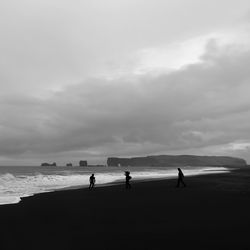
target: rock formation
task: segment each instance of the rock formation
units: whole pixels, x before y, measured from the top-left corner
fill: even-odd
[[[83,160],[82,159],[79,163],[79,166],[83,167],[87,167],[88,166],[87,161]]]
[[[51,164],[49,163],[42,163],[41,166],[57,166],[56,163],[57,162],[55,162]]]
[[[108,166],[150,166],[154,167],[157,166],[161,167],[182,166],[227,166],[238,167],[247,166],[246,160],[242,159],[233,157],[223,156],[206,156],[184,155],[160,155],[156,156],[137,157],[133,158],[120,158],[114,157],[108,158],[107,163]]]

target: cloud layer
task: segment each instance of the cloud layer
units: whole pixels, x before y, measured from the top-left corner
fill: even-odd
[[[131,156],[153,154],[204,154],[241,156],[250,161],[249,153],[250,137],[250,103],[248,95],[250,88],[250,55],[249,0],[236,1],[232,0],[211,1],[191,0],[186,2],[182,0],[146,1],[139,0],[71,1],[64,0],[22,1],[12,0],[0,2],[1,23],[0,56],[0,164],[38,164],[42,161],[56,161],[60,164],[87,158],[91,163],[104,163],[108,156]]]
[[[249,80],[250,50],[243,50],[237,46],[218,46],[213,39],[207,42],[206,51],[202,56],[200,62],[183,67],[170,73],[162,74],[156,76],[148,75],[137,76],[131,79],[123,78],[108,80],[91,78],[79,84],[69,86],[55,93],[47,99],[40,99],[27,95],[5,96],[1,98],[1,112],[0,155],[7,157],[27,157],[32,155],[42,157],[48,155],[69,157],[73,155],[78,158],[85,157],[98,161],[102,161],[109,155],[120,155],[125,156],[172,152],[177,153],[195,153],[244,155],[248,148],[239,146],[250,142],[250,102],[249,97],[250,87]]]

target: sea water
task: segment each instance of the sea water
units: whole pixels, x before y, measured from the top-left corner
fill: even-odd
[[[124,171],[128,170],[131,172],[132,180],[145,180],[155,178],[175,178],[177,175],[177,171],[176,167],[133,167],[56,167],[44,167],[20,166],[10,167],[12,166],[5,167],[1,166],[0,169],[0,204],[5,204],[18,203],[21,199],[21,197],[31,196],[37,193],[41,193],[53,191],[65,188],[87,187],[89,183],[89,176],[94,172],[96,179],[96,186],[101,185],[108,184],[110,185],[116,182],[124,180]],[[191,167],[182,167],[185,176],[216,173],[229,171],[228,169],[221,167]]]

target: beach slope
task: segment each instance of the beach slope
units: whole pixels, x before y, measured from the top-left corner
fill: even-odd
[[[32,197],[23,198],[19,204],[0,206],[1,236],[1,249],[145,249],[249,249],[250,221],[250,170],[235,170],[231,173],[207,175],[186,178],[187,188],[175,188],[176,180],[166,180],[132,183],[132,190],[125,190],[123,185],[118,185],[103,187],[97,187],[92,190],[85,189],[58,191],[50,193],[39,194]]]

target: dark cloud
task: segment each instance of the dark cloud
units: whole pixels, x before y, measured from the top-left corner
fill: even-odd
[[[250,62],[250,51],[240,51],[232,47],[220,47],[213,41],[209,41],[206,52],[202,57],[202,62],[187,66],[171,73],[161,75],[156,77],[148,76],[138,77],[132,80],[120,79],[113,80],[89,79],[81,83],[67,87],[46,100],[26,95],[21,95],[1,98],[0,155],[10,157],[27,157],[39,159],[43,156],[57,157],[61,160],[71,155],[75,157],[85,156],[101,161],[110,155],[141,155],[154,153],[175,151],[181,153],[193,148],[193,153],[200,148],[216,147],[238,141],[250,141],[249,115],[250,111],[250,103],[248,94],[250,90],[250,73],[248,69]]]

